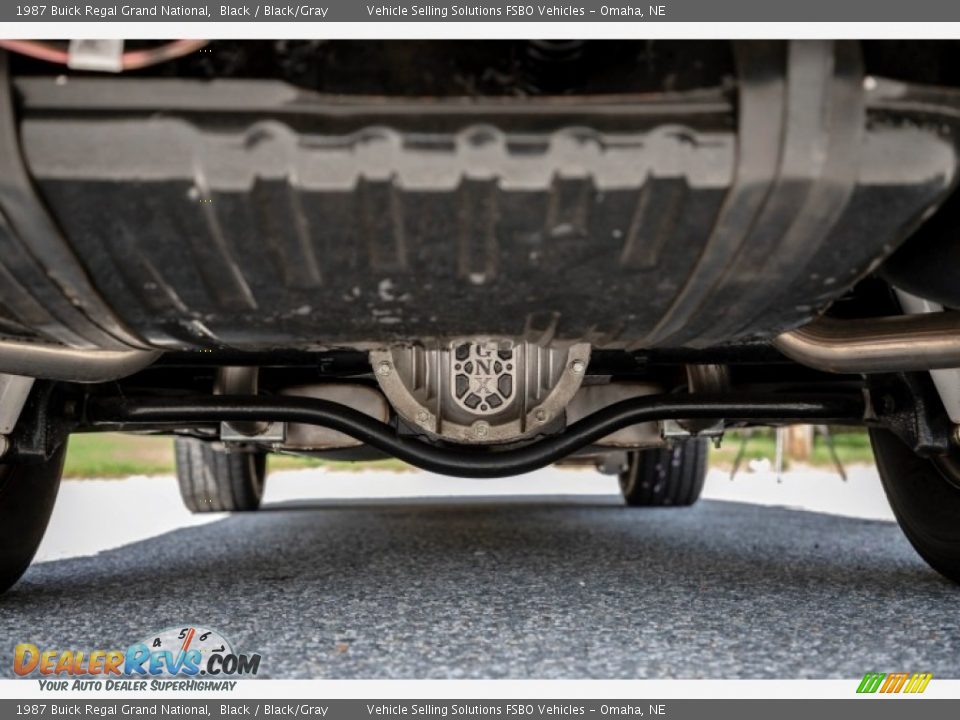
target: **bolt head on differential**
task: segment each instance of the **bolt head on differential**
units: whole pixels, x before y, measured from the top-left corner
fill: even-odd
[[[489,423],[481,420],[474,423],[472,429],[475,436],[479,439],[485,439],[489,435],[490,427]]]

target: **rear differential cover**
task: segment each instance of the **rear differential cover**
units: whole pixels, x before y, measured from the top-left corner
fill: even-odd
[[[453,390],[453,400],[462,410],[479,415],[493,415],[507,410],[516,397],[516,384],[517,366],[515,356],[515,348],[504,343],[489,342],[483,343],[464,341],[453,348],[454,359],[451,364],[450,385]]]
[[[480,337],[457,339],[431,346],[407,345],[371,352],[371,362],[382,390],[398,414],[411,425],[437,437],[461,443],[502,443],[531,435],[564,422],[566,405],[580,387],[589,361],[590,344],[580,343],[557,348],[504,338]]]

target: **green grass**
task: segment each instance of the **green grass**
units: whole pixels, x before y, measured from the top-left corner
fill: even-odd
[[[874,460],[867,433],[846,431],[833,433],[833,439],[837,455],[843,464],[872,464]],[[775,456],[775,439],[773,431],[755,431],[747,441],[746,450],[741,468],[752,459],[768,458],[772,463]],[[740,446],[742,434],[735,432],[724,436],[722,447],[718,450],[711,450],[710,459],[711,465],[726,468],[731,468]],[[816,436],[811,457],[805,464],[816,466],[833,466],[826,442],[822,437]],[[786,457],[784,465],[789,468],[790,460]]]
[[[71,437],[66,463],[65,478],[120,478],[132,475],[168,475],[174,473],[173,442],[171,438],[163,437],[103,433],[99,434],[79,434]],[[343,462],[283,455],[271,455],[269,461],[270,470],[313,468],[321,467],[333,470],[355,470],[374,468],[402,471],[411,469],[408,465],[398,460],[388,460],[360,463]],[[866,434],[861,432],[844,432],[833,435],[838,455],[844,464],[873,463],[873,457]],[[765,457],[773,461],[775,450],[775,441],[772,431],[756,431],[748,441],[744,465],[751,459]],[[730,468],[740,445],[740,433],[727,433],[720,450],[711,449],[710,464],[722,468]],[[832,466],[825,442],[817,437],[810,465]]]
[[[70,439],[64,474],[66,478],[120,478],[132,475],[168,475],[174,473],[173,439],[162,437],[113,433],[73,435]],[[342,462],[285,455],[270,455],[268,467],[272,470],[297,469],[322,467],[334,470],[357,470],[367,468],[376,468],[400,471],[408,470],[409,466],[399,460],[387,460],[363,463]]]
[[[173,470],[173,441],[168,438],[103,433],[99,434],[77,434],[70,437],[64,475],[69,478],[82,478],[93,477],[100,478],[123,477],[131,475],[151,475],[170,474]]]

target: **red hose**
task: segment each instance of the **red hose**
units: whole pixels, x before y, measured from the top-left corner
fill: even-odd
[[[121,56],[121,70],[135,70],[151,66],[193,53],[207,44],[209,40],[176,40],[158,47],[124,52]],[[68,66],[69,60],[69,52],[44,42],[27,40],[0,40],[0,48],[47,62]]]
[[[122,65],[124,70],[135,70],[164,62],[193,53],[208,44],[208,40],[196,40],[182,39],[173,41],[164,45],[154,48],[125,52],[122,56]]]
[[[47,44],[35,41],[23,40],[0,40],[0,46],[9,51],[53,63],[66,65],[69,58],[68,52]]]

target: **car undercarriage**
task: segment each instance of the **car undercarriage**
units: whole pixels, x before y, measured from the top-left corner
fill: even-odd
[[[803,423],[868,426],[888,496],[907,537],[935,569],[960,581],[960,313],[957,171],[960,146],[960,78],[954,68],[955,43],[925,42],[233,42],[137,48],[110,73],[97,72],[97,48],[76,57],[51,44],[0,40],[0,173],[0,515],[0,588],[12,585],[26,568],[47,523],[70,433],[118,431],[176,436],[181,491],[191,511],[253,510],[261,501],[268,452],[356,460],[394,456],[425,470],[465,477],[508,477],[562,461],[591,462],[618,473],[628,505],[690,505],[702,487],[706,446],[733,429]]]

